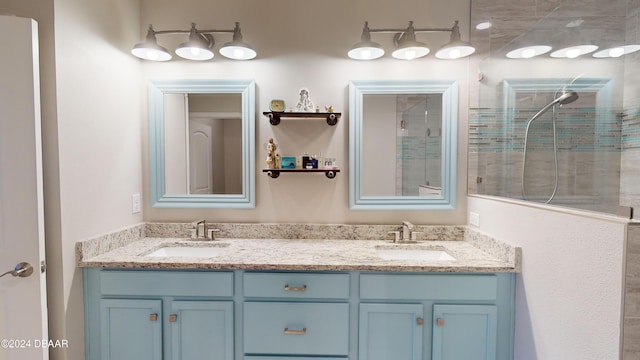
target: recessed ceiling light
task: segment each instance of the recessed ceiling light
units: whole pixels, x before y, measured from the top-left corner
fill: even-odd
[[[479,30],[484,30],[488,29],[492,27],[492,23],[488,21],[484,22],[482,22],[476,25],[476,29]]]
[[[571,21],[565,25],[568,28],[578,27],[581,26],[584,22],[584,20],[582,19],[577,19],[572,21]]]

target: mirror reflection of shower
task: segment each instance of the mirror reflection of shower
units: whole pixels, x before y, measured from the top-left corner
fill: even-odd
[[[521,187],[522,195],[525,200],[529,200],[526,193],[525,184],[525,172],[527,157],[527,146],[530,129],[532,124],[544,114],[548,111],[552,109],[552,115],[551,119],[552,127],[553,149],[554,171],[554,184],[552,193],[545,202],[547,204],[551,202],[556,195],[558,187],[559,172],[558,169],[558,139],[556,121],[557,123],[557,113],[560,107],[564,105],[569,104],[577,100],[579,96],[576,92],[563,89],[555,92],[553,101],[543,107],[527,122],[524,139],[524,143],[521,178]]]
[[[399,181],[396,182],[396,194],[404,196],[439,196],[441,192],[441,159],[442,137],[442,97],[438,94],[430,94],[428,95],[398,95],[397,100],[397,108],[399,112],[399,129],[396,142],[398,158],[396,171]]]

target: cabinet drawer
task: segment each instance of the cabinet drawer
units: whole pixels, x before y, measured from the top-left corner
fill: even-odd
[[[498,283],[496,275],[395,275],[373,274],[361,274],[360,279],[360,299],[369,299],[420,300],[460,300],[493,301],[497,299]]]
[[[349,305],[345,303],[274,303],[248,302],[244,305],[244,354],[313,355],[344,356],[348,355],[349,323]]]
[[[244,297],[260,297],[279,298],[302,299],[314,298],[323,299],[345,299],[349,298],[349,274],[322,274],[300,273],[244,273]]]
[[[333,357],[329,358],[325,357],[317,357],[313,356],[315,357],[287,357],[286,360],[333,360],[348,359],[345,357]],[[282,357],[262,356],[246,356],[242,359],[247,360],[280,360],[284,359]]]
[[[101,295],[117,295],[134,296],[139,295],[162,296],[194,296],[227,297],[233,296],[233,272],[173,271],[148,271],[126,270],[104,270],[99,273]]]

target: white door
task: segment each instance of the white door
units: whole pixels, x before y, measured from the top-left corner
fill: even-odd
[[[190,184],[190,194],[213,194],[213,149],[212,128],[210,126],[189,120],[189,162]]]
[[[40,99],[37,24],[34,20],[0,15],[0,47],[2,51],[2,64],[0,68],[0,274],[7,274],[0,278],[0,360],[48,359],[48,350],[42,340],[48,338],[45,274],[41,272],[41,263],[44,259],[44,238],[40,118]],[[20,262],[32,265],[32,274],[28,276],[29,271],[12,271]]]

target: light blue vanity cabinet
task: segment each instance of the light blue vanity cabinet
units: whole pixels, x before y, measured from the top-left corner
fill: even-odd
[[[433,360],[458,359],[497,359],[497,306],[493,305],[434,305],[433,352]]]
[[[514,274],[361,274],[360,279],[359,360],[379,360],[392,358],[396,360],[488,360],[513,359]]]
[[[165,359],[266,360],[467,360],[513,360],[514,283],[515,273],[462,274],[458,273],[308,272],[263,271],[125,270],[86,268],[84,272],[87,350],[87,360]]]
[[[346,359],[349,354],[350,304],[350,275],[346,273],[302,273],[298,272],[280,273],[247,272],[243,274],[243,294],[245,299],[243,309],[243,337],[245,360],[263,359],[255,356],[264,355],[298,356],[302,359],[319,356],[331,356]]]
[[[103,270],[92,268],[84,271],[87,359],[116,360],[159,360],[163,359],[184,360],[200,360],[205,359],[234,360],[234,325],[233,272],[216,272]]]
[[[100,350],[101,356],[94,358],[109,359],[162,360],[162,325],[160,319],[162,308],[162,300],[136,299],[102,299],[100,303],[100,343],[105,345]]]
[[[423,360],[423,334],[424,308],[422,304],[404,304],[362,303],[359,307],[360,314],[359,319],[359,359],[376,360],[392,359],[397,360]]]

